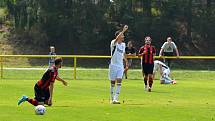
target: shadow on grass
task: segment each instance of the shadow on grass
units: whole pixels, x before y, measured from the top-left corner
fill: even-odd
[[[58,108],[69,108],[73,106],[64,105],[60,106],[61,105],[54,105],[56,106],[52,106],[51,107]],[[51,106],[45,106],[45,107],[49,107]]]

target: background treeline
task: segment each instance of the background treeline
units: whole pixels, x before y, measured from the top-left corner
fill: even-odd
[[[56,46],[58,54],[90,54],[109,55],[109,43],[114,37],[115,31],[119,29],[125,24],[129,24],[129,30],[126,36],[126,42],[131,38],[134,42],[136,47],[139,48],[143,42],[142,41],[145,36],[148,35],[152,36],[153,43],[158,50],[162,44],[166,39],[167,36],[172,36],[177,44],[182,55],[214,55],[215,35],[215,0],[112,0],[115,2],[111,2],[108,0],[0,0],[1,11],[0,22],[1,26],[9,26],[10,35],[9,40],[16,49],[16,53],[46,54],[50,45]]]

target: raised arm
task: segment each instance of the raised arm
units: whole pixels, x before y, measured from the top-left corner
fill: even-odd
[[[118,40],[118,38],[124,34],[124,32],[128,30],[128,26],[126,24],[123,28],[123,29],[116,37],[114,41],[114,45]]]

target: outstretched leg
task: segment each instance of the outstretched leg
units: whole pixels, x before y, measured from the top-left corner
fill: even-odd
[[[38,101],[35,99],[31,99],[24,95],[25,96],[21,96],[23,97],[18,101],[18,105],[22,104],[23,102],[27,101],[31,104],[35,106],[39,105],[38,104]]]

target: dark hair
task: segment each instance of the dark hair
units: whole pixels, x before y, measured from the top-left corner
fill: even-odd
[[[63,58],[56,58],[54,62],[55,62],[55,65],[57,65],[61,64],[63,60],[61,59]]]
[[[120,30],[115,32],[115,37],[117,37],[120,33],[121,31]]]

